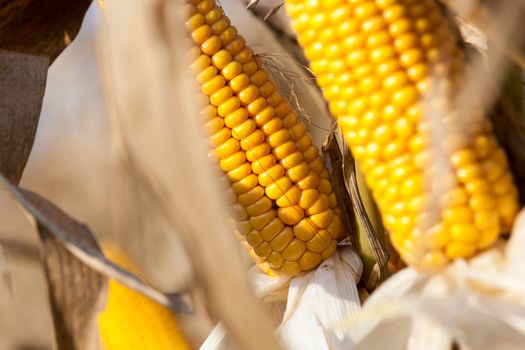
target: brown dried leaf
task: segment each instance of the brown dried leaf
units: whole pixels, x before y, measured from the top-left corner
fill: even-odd
[[[48,291],[53,319],[57,346],[59,350],[88,349],[98,349],[97,314],[102,308],[106,293],[107,278],[91,269],[78,259],[69,251],[43,226],[38,223],[38,229],[42,244],[45,272],[48,285]]]
[[[79,30],[86,11],[91,3],[91,0],[79,0],[75,1],[61,0],[0,0],[0,48],[26,53],[48,57],[51,62],[73,41]]]
[[[33,144],[37,127],[45,89],[48,65],[48,58],[0,50],[0,172],[6,176],[13,183],[19,182]]]
[[[176,312],[186,313],[191,310],[181,294],[175,293],[167,295],[151,287],[134,274],[118,266],[106,258],[101,251],[93,235],[87,226],[73,219],[49,201],[32,192],[18,188],[10,183],[0,173],[0,183],[24,208],[36,221],[40,228],[43,227],[51,234],[71,253],[80,261],[91,269],[108,277],[115,279],[124,285],[145,295]]]

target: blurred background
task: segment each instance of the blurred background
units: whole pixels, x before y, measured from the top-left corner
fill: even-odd
[[[82,30],[74,41],[58,58],[49,69],[46,91],[35,143],[20,186],[32,190],[48,198],[80,221],[89,223],[93,231],[102,236],[107,235],[111,227],[110,216],[110,139],[104,108],[96,52],[96,37],[101,18],[98,7],[93,3],[83,22]],[[41,266],[36,233],[18,206],[5,192],[0,192],[0,246],[4,246],[0,253],[0,350],[39,350],[52,349],[53,335],[43,272]]]

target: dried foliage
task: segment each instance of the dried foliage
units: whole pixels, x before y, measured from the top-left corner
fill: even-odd
[[[15,51],[47,57],[51,63],[76,36],[80,28],[85,13],[91,3],[91,0],[79,0],[75,1],[61,0],[48,0],[44,1],[34,0],[0,0],[0,48]]]
[[[260,349],[279,348],[273,335],[272,321],[260,302],[256,299],[246,278],[244,266],[241,262],[239,248],[231,233],[231,227],[225,219],[227,215],[208,159],[204,135],[191,89],[183,47],[185,33],[179,13],[182,1],[166,2],[162,1],[126,0],[106,3],[108,21],[104,46],[108,67],[110,96],[114,99],[119,130],[130,156],[130,166],[158,204],[162,213],[181,236],[195,271],[197,286],[202,286],[211,312],[223,321],[233,340],[243,349]]]
[[[4,174],[9,180],[15,183],[19,182],[34,141],[46,83],[48,60],[44,57],[0,50],[0,107],[0,173]]]

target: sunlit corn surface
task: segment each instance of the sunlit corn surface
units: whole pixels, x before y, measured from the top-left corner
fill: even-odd
[[[249,251],[250,255],[262,268],[280,271],[292,275],[314,268],[335,252],[337,242],[343,235],[342,223],[335,194],[318,148],[312,144],[312,138],[306,131],[306,127],[279,92],[278,88],[253,52],[222,10],[213,0],[188,1],[185,11],[187,17],[186,26],[193,43],[190,53],[191,65],[201,89],[204,108],[201,112],[213,149],[209,156],[218,160],[218,164],[226,179],[224,189],[230,193],[231,216],[235,219],[237,228],[236,235]]]
[[[454,97],[460,88],[467,65],[465,56],[449,23],[436,2],[431,0],[346,0],[304,1],[290,0],[285,4],[307,58],[333,114],[337,118],[343,133],[366,176],[366,180],[382,213],[385,227],[391,234],[393,244],[407,263],[422,270],[436,270],[455,258],[467,258],[492,245],[503,231],[508,231],[518,210],[517,193],[505,154],[492,133],[492,123],[480,112],[481,108],[471,107],[467,116],[456,112]]]
[[[102,343],[105,350],[161,350],[165,349],[176,350],[187,350],[189,346],[181,333],[174,314],[168,309],[145,296],[128,288],[114,280],[109,280],[108,298],[105,310],[99,315],[99,326]],[[131,270],[137,270],[123,253],[114,248],[105,250],[106,255],[112,260],[124,267]]]

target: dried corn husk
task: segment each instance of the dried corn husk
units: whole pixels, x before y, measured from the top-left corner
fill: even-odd
[[[280,316],[281,322],[277,332],[284,347],[288,349],[332,349],[334,343],[343,341],[345,334],[343,329],[328,331],[334,325],[339,324],[349,317],[357,315],[361,308],[359,294],[356,285],[362,274],[362,262],[351,246],[345,246],[337,251],[334,256],[325,261],[314,271],[292,278],[285,276],[269,276],[255,267],[250,272],[254,288],[258,296],[262,298],[270,304]],[[201,350],[231,349],[223,326],[219,323],[202,346]],[[281,301],[286,301],[285,309],[281,308]]]
[[[388,280],[367,299],[360,314],[334,328],[345,329],[346,338],[333,347],[339,349],[431,349],[440,350],[451,349],[454,342],[461,349],[522,349],[525,341],[525,269],[521,262],[523,247],[525,243],[525,211],[522,211],[515,224],[512,237],[506,246],[502,241],[495,247],[468,261],[461,260],[457,261],[442,272],[431,276],[423,276],[408,268],[394,275]]]

